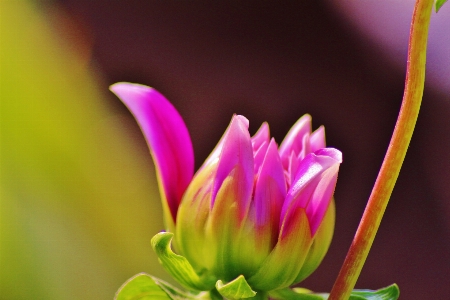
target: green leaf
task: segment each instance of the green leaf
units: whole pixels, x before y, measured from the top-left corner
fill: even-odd
[[[270,297],[274,299],[281,300],[321,300],[325,299],[329,296],[327,294],[326,297],[316,294],[310,293],[310,291],[308,290],[296,288],[292,290],[289,288],[284,288],[286,289],[282,289],[269,292]]]
[[[229,283],[225,284],[220,280],[217,281],[216,286],[217,291],[223,296],[228,299],[234,300],[237,299],[249,298],[253,297],[257,294],[250,286],[243,275],[241,275]]]
[[[168,296],[166,292],[155,282],[154,278],[144,273],[140,273],[131,278],[120,287],[115,296],[114,300],[148,300],[152,299],[159,300],[171,300],[172,298]]]
[[[145,273],[139,273],[125,282],[115,295],[115,300],[146,300],[150,299],[163,300],[175,300],[198,299],[210,299],[208,293],[201,293],[197,295],[192,294],[181,291],[164,281]]]
[[[394,284],[387,287],[376,290],[354,290],[351,294],[349,300],[397,300],[399,296],[399,290],[397,285]],[[269,292],[269,295],[273,298],[279,300],[327,300],[330,294],[326,293],[314,294],[309,291],[304,289],[300,289],[296,288],[292,290],[288,288],[285,289],[277,290]]]
[[[437,0],[435,4],[435,8],[436,12],[438,12],[442,6],[443,6],[446,1],[447,3],[447,0]]]
[[[151,241],[152,246],[158,257],[160,262],[167,272],[171,274],[174,279],[178,281],[181,285],[190,290],[199,291],[208,291],[214,288],[215,278],[206,273],[199,276],[185,257],[176,254],[170,249],[171,241],[173,237],[173,233],[167,232],[161,232],[154,236]]]
[[[351,293],[350,300],[353,300],[352,296],[357,296],[362,298],[360,299],[375,300],[394,300],[398,299],[400,293],[399,290],[398,286],[395,284],[393,284],[389,286],[375,291],[371,290],[355,290]],[[356,299],[354,300],[358,299],[360,298],[354,298]]]

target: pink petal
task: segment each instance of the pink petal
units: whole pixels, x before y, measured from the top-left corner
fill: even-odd
[[[164,96],[154,89],[143,85],[127,83],[116,83],[109,88],[118,96],[128,108],[136,119],[145,137],[150,149],[156,167],[158,179],[163,189],[161,192],[167,203],[172,221],[175,222],[177,211],[181,198],[192,178],[194,169],[194,160],[192,143],[187,129],[181,117],[177,111],[173,106]]]
[[[306,114],[300,118],[294,125],[287,134],[280,146],[279,152],[284,168],[287,169],[289,164],[289,157],[293,151],[298,155],[301,151],[303,147],[303,135],[311,133],[311,115]]]
[[[311,233],[314,235],[324,216],[332,197],[336,183],[339,166],[342,161],[342,155],[340,151],[332,148],[324,148],[306,156],[299,166],[295,181],[291,186],[287,194],[286,199],[281,212],[282,220],[289,211],[301,208],[305,209],[311,226]]]
[[[215,198],[224,181],[230,174],[234,170],[242,172],[239,176],[241,179],[237,186],[238,186],[236,203],[243,208],[248,207],[253,187],[254,169],[253,151],[250,136],[248,130],[248,122],[246,118],[242,116],[233,116],[227,132],[226,132],[222,146],[221,153],[219,159],[216,175],[213,186],[211,201],[211,206],[214,205]]]
[[[217,144],[200,168],[199,171],[205,167],[213,163],[217,160],[218,160],[220,155],[222,151],[223,144],[226,136],[230,128],[231,124],[231,121],[230,124],[227,128]],[[249,125],[249,121],[243,116],[237,115],[239,116],[235,116],[240,119],[245,125],[246,123],[246,127],[247,129]]]
[[[335,189],[339,167],[339,164],[336,164],[326,170],[321,174],[321,178],[309,202],[306,212],[310,221],[311,229],[313,236],[321,223],[326,211],[327,211],[329,204]]]
[[[263,162],[266,155],[267,150],[269,145],[268,143],[264,141],[261,145],[255,153],[254,151],[254,173],[257,174]]]
[[[254,153],[256,153],[261,146],[261,145],[269,143],[270,135],[268,123],[264,122],[255,134],[251,139]]]
[[[289,157],[289,164],[288,168],[289,180],[289,186],[294,182],[295,176],[297,173],[298,168],[300,161],[294,151],[292,151],[290,156]]]
[[[319,156],[327,156],[332,158],[338,162],[338,163],[342,163],[343,159],[342,156],[342,152],[334,148],[324,148],[322,149],[316,150],[314,153]]]
[[[321,126],[313,132],[310,137],[310,147],[311,147],[310,151],[313,152],[326,147],[325,134],[325,130],[324,126]]]
[[[310,133],[306,133],[303,135],[302,142],[302,147],[300,151],[298,154],[297,158],[299,161],[303,160],[306,156],[308,154],[312,152],[311,150],[310,143]]]
[[[272,139],[269,145],[255,185],[254,206],[255,206],[256,218],[255,223],[258,225],[263,225],[269,223],[273,220],[276,220],[276,225],[278,225],[281,210],[286,194],[286,184],[283,169],[275,141]]]

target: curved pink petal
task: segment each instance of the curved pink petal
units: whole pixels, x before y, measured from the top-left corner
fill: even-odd
[[[329,204],[326,200],[331,198],[334,192],[336,184],[339,166],[342,161],[342,154],[340,151],[333,148],[323,148],[316,151],[314,155],[321,156],[330,157],[334,159],[336,163],[325,170],[322,174],[319,182],[314,192],[306,209],[306,212],[310,220],[312,234],[314,234],[320,225],[328,208]]]
[[[325,130],[324,126],[323,125],[316,129],[310,136],[310,151],[313,152],[326,147]]]
[[[288,173],[287,173],[289,177],[288,178],[288,182],[289,186],[292,184],[295,178],[295,176],[297,173],[298,168],[300,161],[294,151],[292,151],[290,156],[289,157]]]
[[[213,186],[211,200],[211,208],[214,204],[215,198],[224,181],[234,169],[243,173],[238,176],[241,181],[237,184],[236,199],[238,205],[243,208],[248,207],[252,192],[254,173],[254,166],[253,151],[250,136],[248,130],[248,121],[244,116],[233,116],[233,117],[224,138],[218,164]]]
[[[342,163],[343,159],[342,154],[342,152],[334,148],[321,148],[323,149],[316,150],[314,153],[318,156],[326,156],[332,158],[338,162],[338,163]]]
[[[298,160],[303,160],[305,156],[313,151],[311,151],[310,142],[310,132],[303,134],[301,150],[298,153],[297,151],[298,157],[297,155]]]
[[[280,146],[279,151],[282,162],[285,169],[287,169],[289,164],[289,158],[293,150],[297,156],[301,152],[303,145],[303,135],[311,133],[311,115],[306,114],[300,118],[293,126],[289,131]]]
[[[332,148],[324,148],[306,156],[301,162],[299,166],[295,181],[291,186],[287,194],[286,199],[281,212],[282,220],[289,211],[301,208],[305,209],[311,226],[311,233],[314,235],[327,209],[335,187],[339,166],[342,161],[342,155],[340,151]]]
[[[194,159],[192,143],[187,129],[181,117],[177,111],[173,106],[164,96],[154,89],[143,85],[127,83],[116,83],[109,88],[118,96],[128,108],[136,119],[145,137],[150,149],[157,171],[158,179],[163,190],[161,193],[166,200],[173,222],[175,222],[178,207],[184,192],[192,179],[194,168]]]
[[[321,223],[324,216],[329,206],[330,201],[334,192],[336,184],[339,167],[339,164],[335,164],[326,170],[321,174],[320,180],[315,189],[312,195],[306,210],[307,215],[310,222],[311,231],[313,236]]]

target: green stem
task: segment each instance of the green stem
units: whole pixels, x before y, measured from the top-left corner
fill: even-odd
[[[430,18],[434,0],[417,0],[412,19],[408,51],[408,60],[403,101],[395,128],[384,160],[367,205],[354,238],[330,295],[329,300],[343,300],[348,298],[355,285],[374,239],[399,173],[411,139],[418,115],[423,94],[425,74],[426,48]]]

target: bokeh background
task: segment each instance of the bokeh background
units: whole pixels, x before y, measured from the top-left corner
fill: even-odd
[[[314,128],[325,124],[328,145],[341,149],[345,155],[336,190],[337,216],[335,236],[324,263],[301,285],[317,291],[329,291],[347,252],[388,144],[403,92],[408,34],[413,5],[412,0],[354,1],[337,0],[319,1],[40,1],[0,0],[1,197],[0,202],[0,299],[111,299],[119,286],[128,278],[143,271],[170,281],[150,248],[150,238],[164,227],[152,160],[138,127],[125,107],[108,90],[109,85],[118,81],[138,82],[155,87],[169,98],[183,116],[192,137],[197,168],[207,156],[224,131],[233,113],[243,114],[250,119],[250,130],[253,134],[263,121],[269,121],[272,135],[280,142],[291,125],[304,113],[312,114]],[[371,252],[357,284],[358,288],[377,288],[397,282],[403,299],[447,299],[450,291],[450,46],[450,5],[445,5],[438,14],[433,13],[430,31],[427,78],[422,109],[403,169]]]

